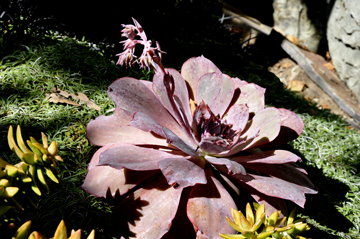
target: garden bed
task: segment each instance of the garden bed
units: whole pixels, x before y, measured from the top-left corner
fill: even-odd
[[[116,65],[114,57],[108,58],[104,52],[98,50],[95,43],[54,34],[50,36],[40,36],[19,42],[10,42],[5,38],[0,39],[0,91],[0,135],[0,157],[13,165],[20,160],[8,147],[6,136],[10,126],[21,125],[24,138],[34,137],[40,141],[41,132],[47,133],[49,139],[58,141],[60,155],[65,161],[59,165],[60,179],[59,184],[49,182],[50,193],[37,198],[36,208],[19,199],[25,210],[21,212],[13,211],[7,214],[8,219],[18,226],[30,219],[33,223],[32,229],[41,232],[50,238],[62,218],[65,222],[68,228],[82,228],[85,236],[93,229],[97,230],[95,238],[119,238],[119,233],[112,223],[112,212],[116,205],[116,199],[106,200],[92,196],[81,188],[87,172],[87,165],[98,147],[88,142],[86,135],[86,124],[100,115],[111,115],[115,106],[107,94],[107,88],[114,80],[128,75],[137,79],[152,80],[152,72],[130,68],[126,70]],[[301,166],[306,169],[311,180],[319,189],[318,194],[306,196],[307,200],[304,209],[298,208],[300,217],[306,218],[306,222],[313,228],[302,236],[314,238],[357,238],[360,233],[360,175],[358,169],[360,165],[360,134],[349,126],[344,120],[325,109],[319,109],[313,104],[283,87],[278,78],[268,71],[262,57],[258,55],[249,56],[238,50],[226,40],[218,41],[223,38],[205,36],[201,40],[201,46],[196,51],[211,59],[224,73],[259,85],[266,88],[266,105],[288,109],[298,114],[304,122],[305,127],[300,137],[284,147],[302,158]],[[81,106],[64,103],[54,103],[49,101],[45,94],[53,93],[54,88],[74,94],[83,93],[100,108],[99,112],[74,98],[70,98]],[[185,62],[189,56],[196,56],[192,51],[198,42],[182,43],[187,52],[178,55],[172,53],[165,62],[165,66],[180,70],[179,62]],[[219,48],[228,50],[222,59],[215,57],[214,51]],[[163,50],[167,52],[181,51],[175,47]],[[5,229],[0,229],[0,234],[5,233]],[[294,204],[289,203],[289,208],[293,208]],[[6,226],[6,222],[2,222],[2,228]],[[250,198],[241,203],[245,205]],[[174,41],[182,42],[180,38]]]

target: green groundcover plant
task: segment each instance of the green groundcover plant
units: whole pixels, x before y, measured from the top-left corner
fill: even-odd
[[[173,69],[165,69],[161,62],[162,51],[158,43],[153,47],[139,23],[134,19],[135,25],[123,25],[124,51],[119,56],[118,64],[130,67],[137,63],[142,68],[154,69],[155,73],[152,82],[125,77],[113,82],[108,89],[108,93],[116,105],[115,112],[109,116],[101,116],[90,122],[87,127],[87,137],[93,144],[102,146],[93,156],[88,168],[88,173],[82,187],[91,194],[100,197],[123,195],[123,199],[118,206],[119,215],[116,220],[123,237],[150,238],[170,237],[185,231],[194,237],[217,238],[219,233],[232,234],[236,232],[226,221],[230,208],[237,208],[240,187],[246,189],[257,202],[266,205],[266,212],[269,216],[274,210],[286,211],[284,200],[290,200],[303,208],[305,201],[305,193],[312,194],[318,193],[306,175],[306,171],[295,164],[300,158],[289,151],[276,149],[276,146],[284,144],[298,137],[302,132],[304,125],[300,117],[288,110],[271,107],[266,108],[264,102],[265,89],[257,85],[224,74],[208,59],[203,56],[191,58],[184,63],[180,73]],[[143,45],[143,53],[138,59],[134,54],[136,45]],[[137,212],[141,208],[141,218]]]

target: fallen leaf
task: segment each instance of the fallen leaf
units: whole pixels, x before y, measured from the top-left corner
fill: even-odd
[[[293,64],[290,62],[283,62],[282,65],[283,68],[286,69],[292,66]]]
[[[67,98],[70,96],[72,96],[72,94],[70,94],[65,91],[63,91],[59,89],[56,90],[59,91],[59,94]],[[75,99],[77,98],[72,97]]]
[[[76,106],[81,106],[80,103],[85,103],[89,108],[93,108],[97,110],[99,112],[101,108],[91,101],[88,98],[84,93],[80,92],[76,93],[79,95],[72,93],[69,94],[68,92],[57,89],[55,87],[52,89],[53,93],[47,93],[46,95],[46,99],[53,103],[64,103]],[[79,104],[75,102],[68,99],[66,99],[70,97],[75,100],[79,100]]]
[[[89,108],[93,108],[97,110],[98,111],[100,111],[101,108],[94,103],[95,102],[90,101],[84,93],[80,92],[78,92],[78,98],[80,101],[80,103],[84,102]]]
[[[288,89],[294,92],[302,92],[306,84],[305,82],[296,80],[291,80],[287,86],[287,90]]]
[[[322,109],[330,109],[330,107],[325,103],[322,104],[318,106]]]
[[[239,27],[235,26],[236,27],[231,27],[227,29],[227,32],[236,34],[237,33],[243,32],[243,29]]]
[[[335,72],[335,68],[331,61],[327,62],[329,63],[324,64],[325,67],[334,72]]]
[[[285,37],[291,42],[297,45],[299,45],[300,41],[299,40],[296,36],[289,35]]]
[[[356,128],[352,126],[347,126],[347,128],[346,126],[347,130],[355,130]]]
[[[280,28],[276,26],[274,26],[273,29],[279,33],[284,36],[286,35],[284,31]]]
[[[48,102],[57,103],[64,103],[77,106],[79,106],[81,105],[77,103],[67,99],[56,93],[50,93],[52,94],[46,93],[45,96],[46,94],[46,99],[50,101]]]
[[[311,99],[307,96],[303,97],[306,98],[304,99],[310,102],[311,102]]]
[[[330,51],[326,51],[326,59],[327,61],[331,61],[331,56],[329,52]]]

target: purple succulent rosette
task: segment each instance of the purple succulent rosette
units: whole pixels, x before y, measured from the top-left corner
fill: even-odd
[[[304,128],[302,120],[294,113],[288,110],[270,107],[265,108],[264,99],[265,89],[257,85],[224,74],[209,60],[203,56],[191,58],[184,63],[180,73],[173,69],[166,69],[161,65],[160,48],[151,48],[151,42],[143,55],[145,60],[138,63],[155,69],[155,74],[152,82],[126,77],[120,78],[109,86],[108,93],[117,106],[113,115],[107,116],[100,116],[87,125],[87,136],[92,144],[102,146],[93,156],[88,167],[88,173],[82,187],[91,194],[100,197],[124,195],[125,199],[118,205],[120,227],[124,237],[147,238],[169,238],[185,231],[194,238],[220,238],[219,233],[234,234],[235,230],[226,222],[226,216],[230,217],[230,208],[237,208],[236,202],[240,197],[238,187],[246,189],[257,202],[266,204],[267,213],[271,213],[275,210],[287,211],[283,199],[292,201],[303,208],[305,201],[305,193],[313,194],[317,192],[306,175],[306,171],[295,164],[300,158],[291,152],[283,150],[274,150],[274,146],[284,144],[298,137]],[[135,25],[123,25],[132,41],[124,41],[127,46],[135,47],[134,36],[146,37],[140,25],[134,19]],[[120,63],[129,65],[135,63],[123,59],[130,59],[120,54]],[[272,150],[264,150],[271,146]],[[124,47],[125,52],[130,48]]]

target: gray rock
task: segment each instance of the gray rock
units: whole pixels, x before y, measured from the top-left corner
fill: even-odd
[[[299,40],[299,44],[305,48],[309,49],[311,51],[316,52],[317,50],[322,36],[321,27],[317,26],[315,22],[321,22],[321,18],[319,21],[313,21],[309,18],[308,13],[308,5],[301,0],[274,0],[273,3],[274,12],[273,15],[274,23],[274,27],[279,28],[288,36],[296,36]]]
[[[327,37],[329,45],[329,51],[332,58],[332,62],[340,77],[354,93],[359,103],[360,103],[360,4],[358,1],[350,0],[336,0],[330,15],[327,28]]]

